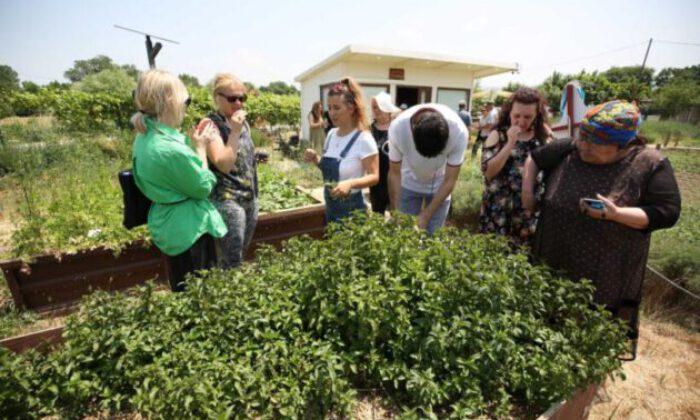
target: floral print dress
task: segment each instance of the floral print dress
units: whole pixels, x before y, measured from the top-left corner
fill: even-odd
[[[492,233],[506,236],[513,241],[515,245],[528,245],[529,241],[535,230],[538,214],[526,216],[521,203],[522,173],[525,162],[531,151],[545,144],[538,139],[534,138],[527,141],[518,141],[511,151],[510,156],[499,173],[490,180],[485,180],[479,224],[480,233]],[[495,145],[483,148],[482,157],[482,171],[485,171],[487,163],[506,145],[507,139],[505,132],[499,132],[499,140]],[[535,191],[535,198],[539,201],[543,192],[542,174],[538,173]]]

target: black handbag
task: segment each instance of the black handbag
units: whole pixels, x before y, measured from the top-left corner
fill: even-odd
[[[152,202],[142,192],[136,184],[133,174],[131,170],[125,170],[119,172],[118,176],[120,185],[123,193],[124,211],[124,215],[123,224],[126,229],[130,229],[147,223],[148,215]]]

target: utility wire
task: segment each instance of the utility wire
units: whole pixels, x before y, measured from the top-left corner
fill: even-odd
[[[656,40],[657,39],[653,40],[658,43],[672,44],[681,45],[691,46],[700,47],[700,43],[680,42],[676,41]]]
[[[523,70],[529,70],[538,69],[557,66],[585,60],[617,52],[638,47],[647,43],[647,40],[642,42],[638,43],[621,47],[614,49],[605,51],[592,55],[573,59],[555,63],[539,66],[529,68]]]
[[[649,270],[660,278],[672,285],[674,287],[689,295],[697,300],[700,300],[700,296],[684,288],[666,277],[663,274],[656,270],[654,268],[647,264],[647,269]]]

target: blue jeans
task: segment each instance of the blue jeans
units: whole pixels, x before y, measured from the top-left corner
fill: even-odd
[[[404,213],[416,216],[420,213],[423,208],[428,206],[434,197],[434,194],[421,193],[406,189],[401,186],[399,205],[399,210]],[[441,204],[431,218],[428,225],[427,232],[432,235],[436,230],[444,225],[450,206],[451,199],[447,199]]]

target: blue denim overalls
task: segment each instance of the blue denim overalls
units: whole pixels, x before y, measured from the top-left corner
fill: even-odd
[[[333,187],[324,184],[324,195],[326,208],[325,215],[326,223],[334,222],[344,217],[350,216],[351,212],[355,210],[366,210],[366,206],[361,191],[351,192],[350,196],[339,198],[333,198],[330,193]],[[335,158],[323,156],[319,163],[325,184],[332,183],[338,183],[340,178],[339,171],[340,164],[352,147],[360,134],[358,130],[352,137],[347,145],[341,153],[339,158]],[[323,152],[325,156],[328,147],[328,143]]]

